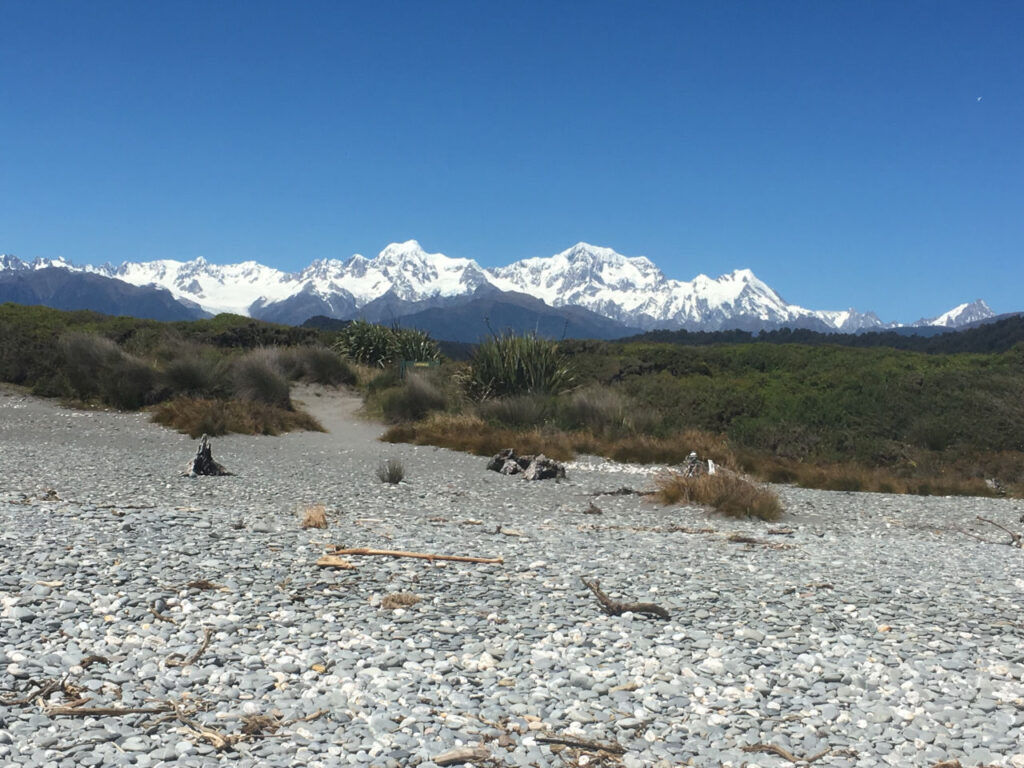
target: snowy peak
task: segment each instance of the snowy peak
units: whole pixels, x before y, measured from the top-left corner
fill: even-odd
[[[973,302],[961,304],[938,316],[930,319],[922,319],[915,323],[914,327],[927,326],[934,326],[956,328],[992,318],[995,314],[982,299],[978,299]]]
[[[715,278],[700,273],[690,281],[670,279],[647,257],[627,257],[610,248],[580,242],[552,256],[528,258],[503,267],[483,270],[475,260],[426,251],[415,239],[389,244],[371,259],[357,254],[345,260],[325,259],[315,261],[298,273],[288,273],[251,261],[225,265],[212,264],[202,257],[188,261],[160,260],[78,267],[63,259],[34,259],[29,265],[12,255],[0,255],[0,273],[58,267],[73,272],[87,272],[118,279],[133,285],[165,288],[179,301],[212,313],[228,312],[299,324],[316,313],[345,319],[385,307],[393,313],[412,304],[437,306],[477,294],[482,287],[530,295],[554,307],[581,307],[632,328],[707,330],[735,328],[754,330],[782,327],[797,327],[846,333],[896,327],[881,321],[876,315],[853,310],[817,311],[790,304],[749,269],[738,269]],[[984,301],[978,300],[917,324],[954,328],[995,317]]]

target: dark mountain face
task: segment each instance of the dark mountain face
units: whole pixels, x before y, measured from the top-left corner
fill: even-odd
[[[123,315],[163,321],[191,320],[210,316],[205,311],[179,303],[166,289],[134,286],[122,281],[93,274],[72,272],[65,269],[51,267],[36,270],[0,271],[0,302],[12,302],[31,305],[37,304],[63,310],[88,309],[110,315]]]

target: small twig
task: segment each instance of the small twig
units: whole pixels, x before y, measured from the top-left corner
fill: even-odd
[[[665,619],[670,618],[668,611],[662,607],[652,603],[617,602],[608,597],[601,589],[598,580],[589,581],[583,578],[583,583],[590,589],[601,604],[603,609],[607,614],[617,616],[627,612],[646,614]]]
[[[611,742],[602,742],[581,737],[567,736],[539,736],[535,738],[538,743],[555,744],[596,752],[601,751],[615,755],[620,755],[625,754],[626,749],[617,743]]]
[[[193,665],[207,648],[211,639],[213,631],[209,626],[204,629],[204,638],[202,643],[198,650],[186,660],[181,653],[174,653],[169,655],[165,661],[165,666],[172,667]]]
[[[367,548],[352,548],[348,549],[336,547],[332,554],[339,555],[382,556],[400,558],[404,557],[409,558],[425,559],[430,561],[439,560],[478,563],[495,564],[503,563],[503,558],[489,558],[447,555],[391,550],[383,550]]]
[[[831,749],[826,749],[814,755],[807,757],[800,757],[780,746],[773,744],[758,743],[753,745],[743,746],[741,750],[748,753],[753,753],[757,752],[775,754],[793,763],[805,763],[809,764],[825,756],[830,753]]]
[[[154,604],[148,608],[149,612],[156,618],[161,621],[164,621],[173,624],[178,623],[171,617],[161,613],[156,609]]]

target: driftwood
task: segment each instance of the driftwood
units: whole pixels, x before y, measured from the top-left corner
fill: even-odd
[[[742,752],[753,753],[759,752],[778,755],[788,761],[796,764],[801,763],[809,764],[829,754],[832,749],[827,749],[808,757],[799,757],[783,747],[773,744],[760,743],[741,747]]]
[[[195,456],[186,469],[183,475],[195,477],[196,476],[223,476],[232,474],[212,458],[212,451],[210,445],[208,436],[204,434],[201,439],[200,445]]]
[[[1022,535],[1015,532],[998,523],[989,519],[977,516],[977,520],[988,523],[998,528],[1008,534],[1011,538],[1011,542],[1004,542],[1006,545],[1024,549],[1024,541],[1022,541]]]
[[[322,567],[327,567],[348,570],[356,569],[354,565],[348,561],[334,555],[327,554],[322,556],[316,561],[316,565]]]
[[[539,736],[535,738],[538,743],[555,744],[571,747],[593,752],[605,752],[614,755],[620,755],[625,754],[626,749],[617,743],[611,742],[604,742],[573,736]]]
[[[381,556],[401,558],[402,557],[424,559],[433,561],[438,560],[492,564],[503,564],[503,558],[490,558],[463,556],[445,555],[392,550],[383,550],[367,548],[336,548],[331,554],[339,555]]]
[[[479,746],[473,747],[462,747],[450,750],[433,758],[432,762],[438,766],[459,765],[470,762],[481,761],[491,758],[491,753],[485,747]]]
[[[621,602],[614,601],[602,591],[597,580],[589,581],[583,578],[583,583],[590,589],[601,604],[605,613],[615,616],[628,612],[644,614],[664,619],[669,619],[669,612],[664,608],[653,603]]]
[[[113,716],[120,716],[132,714],[154,714],[168,712],[173,708],[169,705],[162,705],[155,707],[71,707],[67,706],[50,707],[45,709],[46,714],[52,716],[79,716],[83,717],[90,716],[96,717]]]

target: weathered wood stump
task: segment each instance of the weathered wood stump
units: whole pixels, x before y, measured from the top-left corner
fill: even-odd
[[[212,458],[212,452],[208,437],[205,433],[201,439],[200,444],[195,457],[190,463],[183,474],[184,475],[193,477],[202,475],[207,476],[223,476],[232,474]]]

